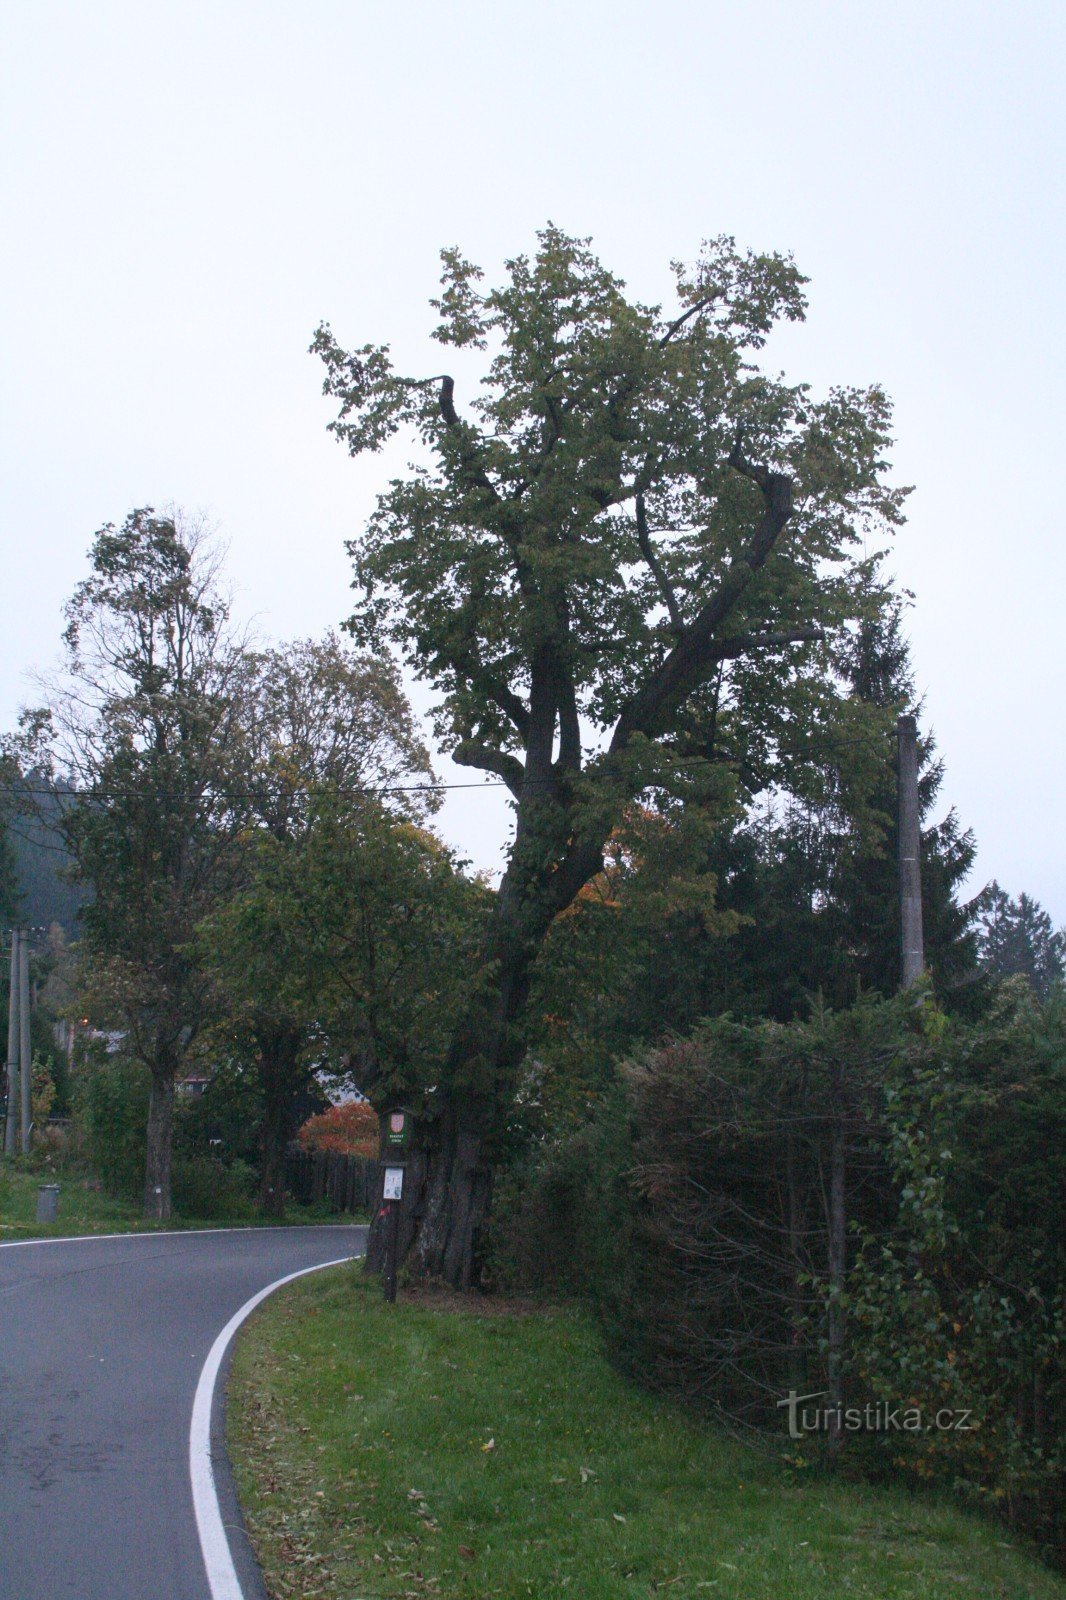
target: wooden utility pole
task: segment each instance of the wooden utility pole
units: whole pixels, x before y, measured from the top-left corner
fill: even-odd
[[[29,940],[27,931],[23,930],[20,937],[19,954],[20,958],[19,1007],[21,1102],[21,1150],[24,1155],[30,1153],[32,1134],[32,1059],[31,1055],[29,981]]]
[[[19,1098],[19,1041],[18,1008],[20,960],[19,953],[19,930],[11,929],[8,1044],[7,1059],[8,1089],[4,1144],[4,1154],[11,1157],[16,1153]]]
[[[901,987],[908,990],[924,973],[924,951],[921,890],[917,736],[916,719],[911,715],[901,715],[898,720],[898,774],[901,953]]]

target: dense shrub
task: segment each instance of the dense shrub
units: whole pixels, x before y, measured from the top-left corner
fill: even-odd
[[[592,1296],[605,1316],[618,1357],[649,1381],[703,1399],[732,1421],[785,1432],[779,1402],[789,1390],[822,1394],[821,1407],[891,1406],[971,1413],[966,1431],[851,1432],[843,1424],[803,1446],[868,1471],[903,1474],[997,1506],[1013,1522],[1060,1546],[1066,1406],[1063,1372],[1066,1182],[1066,1010],[1061,995],[1042,1007],[1019,989],[979,1026],[948,1021],[924,995],[877,1001],[789,1026],[717,1020],[625,1067],[621,1094],[561,1145],[542,1142],[531,1160],[508,1176],[490,1262],[497,1278],[574,1290]]]
[[[255,1169],[238,1159],[226,1164],[214,1156],[175,1156],[172,1167],[172,1194],[175,1211],[180,1215],[206,1221],[245,1220],[254,1214]]]
[[[74,1074],[74,1115],[81,1147],[90,1166],[110,1193],[139,1200],[144,1193],[145,1147],[150,1081],[145,1067],[122,1054],[108,1055],[102,1046],[94,1043],[84,1049]]]

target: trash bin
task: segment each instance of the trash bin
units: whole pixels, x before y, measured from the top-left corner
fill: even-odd
[[[39,1186],[37,1200],[37,1223],[53,1223],[57,1220],[60,1186],[56,1184]]]

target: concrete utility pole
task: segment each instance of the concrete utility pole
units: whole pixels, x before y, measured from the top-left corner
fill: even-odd
[[[908,990],[924,973],[924,950],[921,891],[917,737],[916,720],[912,715],[899,716],[897,728],[898,742],[899,855],[901,943],[901,987]]]
[[[23,930],[20,939],[20,993],[19,1004],[21,1083],[21,1150],[24,1155],[30,1153],[32,1133],[32,1106],[31,1099],[32,1081],[29,986],[29,942],[27,931]]]
[[[16,1152],[16,1135],[19,1099],[19,1050],[18,1005],[20,960],[19,955],[19,933],[17,929],[11,929],[8,1044],[7,1057],[8,1090],[4,1145],[4,1154],[12,1157]]]

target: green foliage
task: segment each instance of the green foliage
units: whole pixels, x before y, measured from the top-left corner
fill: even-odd
[[[192,1156],[176,1155],[173,1163],[172,1182],[174,1206],[179,1213],[207,1221],[237,1221],[249,1219],[254,1215],[253,1193],[256,1173],[248,1163],[237,1160],[227,1162],[208,1156]]]
[[[902,631],[903,602],[872,578],[867,612],[839,642],[836,667],[848,692],[846,717],[841,718],[817,768],[794,791],[770,795],[734,829],[717,839],[710,863],[720,882],[719,904],[736,915],[739,929],[727,948],[708,952],[702,1010],[711,1014],[726,1009],[785,1021],[807,1014],[813,995],[822,994],[835,1008],[846,1008],[862,993],[894,994],[900,984],[900,957],[896,719],[902,712],[917,712],[908,647]],[[975,844],[952,810],[937,823],[931,818],[944,773],[931,736],[920,740],[919,806],[923,824],[921,863],[926,964],[942,1004],[963,1009],[975,997],[976,941],[973,926],[981,898],[960,904],[957,891],[973,863]],[[695,1020],[690,1012],[675,1021],[684,1030]]]
[[[887,1157],[898,1210],[885,1229],[857,1229],[858,1252],[851,1278],[854,1368],[878,1397],[919,1394],[927,1405],[967,1406],[977,1421],[972,1432],[907,1435],[899,1444],[894,1466],[999,1504],[1010,1517],[1062,1548],[1061,1492],[1066,1482],[1066,1253],[1061,1224],[1066,1206],[1066,1011],[1061,996],[1042,1008],[1022,986],[979,1029],[944,1029],[920,1072],[892,1076],[884,1087]]]
[[[254,860],[245,885],[201,930],[202,944],[239,1020],[241,1007],[254,1025],[261,1011],[294,1019],[307,1042],[300,1060],[306,1074],[310,1052],[317,1064],[352,1073],[360,1088],[374,1098],[402,1095],[417,1100],[437,1081],[450,1020],[463,995],[464,970],[483,910],[485,890],[458,872],[450,852],[433,836],[410,822],[399,822],[371,799],[340,799],[323,793],[317,799],[314,822],[297,846],[262,833],[254,842]]]
[[[816,1008],[808,1022],[785,1026],[721,1018],[636,1060],[625,1070],[626,1104],[606,1096],[585,1127],[539,1143],[533,1160],[508,1175],[507,1220],[495,1227],[496,1273],[501,1280],[559,1285],[591,1296],[604,1317],[618,1357],[646,1380],[696,1395],[736,1421],[779,1429],[781,1395],[840,1389],[843,1405],[919,1407],[927,1421],[946,1408],[970,1412],[972,1428],[846,1435],[843,1456],[856,1470],[943,1483],[1060,1548],[1066,1436],[1063,1348],[1066,1260],[1061,1227],[1066,1201],[1066,1010],[1060,996],[1042,1008],[1023,984],[981,1023],[950,1019],[913,991],[890,1002],[867,999],[839,1014]],[[840,1153],[842,1268],[833,1268],[832,1177]]]
[[[816,735],[821,754],[803,776],[803,793],[773,793],[749,808],[729,807],[729,791],[690,793],[682,807],[656,795],[657,807],[631,808],[607,844],[604,869],[553,924],[534,969],[525,1036],[536,1065],[537,1099],[557,1120],[584,1113],[626,1053],[670,1034],[691,1032],[705,1016],[768,1017],[783,1022],[808,1016],[817,996],[845,1009],[862,993],[893,994],[899,983],[896,713],[914,703],[907,647],[901,631],[901,606],[889,591],[871,582],[869,612],[838,646],[837,671],[848,691],[835,727]],[[976,978],[974,922],[978,902],[958,903],[958,885],[973,860],[973,842],[952,813],[924,831],[922,858],[926,951],[937,992],[954,1011],[971,1007],[986,995]],[[920,806],[928,821],[943,773],[929,739],[921,747]]]
[[[13,774],[10,787],[8,840],[15,898],[18,904],[18,919],[28,926],[49,928],[58,923],[70,937],[75,933],[80,911],[87,899],[87,889],[73,880],[74,861],[62,837],[62,819],[70,803],[71,787],[60,778],[32,770],[23,778]]]
[[[31,1065],[31,1119],[36,1130],[42,1129],[52,1112],[56,1097],[56,1087],[49,1062],[34,1053]]]
[[[393,874],[400,891],[408,833],[433,807],[433,795],[422,787],[433,776],[395,665],[389,658],[360,655],[331,635],[263,653],[249,663],[242,714],[252,815],[240,841],[239,881],[225,903],[202,920],[189,947],[212,981],[219,1017],[214,1040],[223,1054],[256,1083],[254,1127],[258,1139],[264,1206],[279,1215],[285,1201],[281,1169],[285,1145],[309,1111],[315,1073],[347,1071],[353,1047],[368,1030],[378,1037],[362,1044],[360,1062],[368,1083],[374,1080],[386,1021],[408,996],[403,981],[394,985],[388,932],[398,921],[387,887]],[[363,938],[354,938],[347,917],[362,919]],[[340,919],[328,902],[340,895]],[[354,870],[350,897],[344,880]]]
[[[195,1068],[209,1079],[202,1093],[189,1096],[179,1093],[175,1105],[174,1146],[176,1156],[195,1157],[216,1154],[227,1162],[236,1160],[249,1164],[257,1162],[259,1151],[258,1135],[262,1116],[262,1091],[256,1073],[235,1055],[224,1053],[225,1035],[219,1030],[206,1037],[194,1062]]]
[[[339,415],[330,428],[353,454],[377,449],[400,428],[419,434],[429,462],[391,485],[352,552],[360,601],[349,627],[368,650],[397,645],[437,690],[436,732],[458,761],[501,777],[517,800],[516,839],[480,953],[478,978],[451,1044],[442,1087],[485,1139],[509,1117],[525,1040],[520,1023],[532,965],[555,919],[602,869],[604,846],[634,800],[687,803],[698,790],[717,819],[773,783],[801,783],[850,714],[834,668],[833,639],[867,609],[872,560],[860,552],[900,522],[905,492],[886,484],[891,409],[881,389],[835,390],[823,399],[762,373],[753,360],[775,322],[803,317],[803,279],[789,257],[738,253],[732,238],[710,239],[694,267],[675,266],[675,307],[668,312],[633,301],[583,241],[550,225],[539,233],[536,253],[509,260],[501,285],[484,292],[479,268],[445,250],[438,342],[485,352],[483,389],[461,416],[452,377],[412,378],[396,373],[385,345],[344,352],[326,326],[314,338]]]
[[[60,779],[50,792],[64,800],[56,824],[80,880],[92,893],[82,911],[85,1009],[97,1022],[123,1033],[126,1050],[146,1066],[152,1081],[145,1202],[152,1216],[169,1216],[170,1102],[181,1063],[211,1013],[209,987],[188,950],[196,924],[232,885],[237,840],[247,809],[240,795],[244,764],[239,718],[245,664],[241,641],[230,630],[228,604],[220,588],[217,559],[197,527],[146,507],[98,530],[89,553],[90,571],[66,605],[65,668],[44,710],[25,714],[13,752],[24,770],[40,775],[23,791],[35,793],[43,780]]]
[[[1047,999],[1054,985],[1066,979],[1066,930],[1055,931],[1049,914],[1024,892],[1014,901],[994,880],[986,893],[981,925],[980,953],[982,968],[993,981],[1020,974],[1027,979],[1039,999]]]
[[[5,808],[0,810],[0,925],[9,926],[15,922],[21,896],[18,879],[15,854],[9,832],[8,817]]]
[[[46,775],[64,777],[76,791],[62,811],[59,827],[82,882],[93,890],[82,916],[95,1011],[125,1029],[128,1045],[162,1082],[171,1079],[205,1015],[204,983],[184,951],[194,925],[227,885],[240,814],[233,801],[240,748],[237,723],[243,661],[240,644],[229,632],[228,608],[219,587],[216,561],[196,528],[146,509],[132,512],[120,528],[109,525],[97,532],[90,553],[90,574],[76,589],[66,609],[66,674],[53,688],[51,707],[24,721],[23,758],[37,757]]]
[[[133,1199],[143,1192],[145,1164],[145,1131],[147,1124],[150,1081],[145,1065],[122,1055],[109,1055],[96,1045],[84,1052],[75,1076],[74,1115],[89,1164],[112,1195]]]

